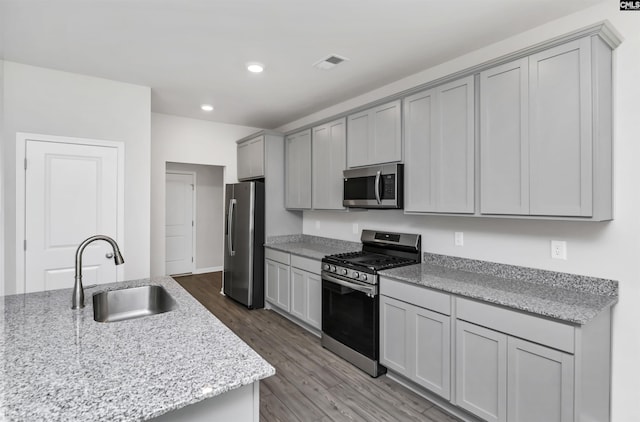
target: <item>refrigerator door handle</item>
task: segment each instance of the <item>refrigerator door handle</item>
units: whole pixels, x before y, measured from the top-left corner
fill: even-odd
[[[236,199],[230,199],[229,204],[227,219],[228,243],[228,249],[230,257],[235,255],[233,237],[233,217],[235,213],[235,207],[237,202]]]

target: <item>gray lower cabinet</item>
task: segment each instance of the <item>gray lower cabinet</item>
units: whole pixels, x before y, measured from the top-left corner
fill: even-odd
[[[398,162],[402,160],[402,144],[401,101],[397,100],[384,104],[347,116],[347,164],[349,168],[383,163]]]
[[[574,359],[572,355],[509,336],[507,347],[507,420],[521,422],[568,422],[574,420]]]
[[[290,291],[290,256],[288,253],[267,248],[265,248],[265,300],[272,304],[289,313],[291,304]]]
[[[335,121],[312,128],[312,205],[314,209],[335,209],[340,210],[344,209],[342,204],[343,192],[343,171],[346,167],[346,119],[342,118]]]
[[[405,161],[405,212],[468,213],[474,213],[475,169],[475,135],[474,76],[469,76],[405,98],[404,103]]]
[[[573,355],[517,338],[463,321],[456,321],[456,396],[458,406],[487,421],[540,422],[565,422],[574,421],[574,359]]]
[[[611,49],[598,35],[578,39],[484,71],[480,73],[480,214],[491,214],[575,217],[597,220],[612,219],[612,166],[611,107],[612,90]]]
[[[416,288],[406,284],[383,278],[380,282],[380,362],[390,370],[408,379],[447,400],[451,397],[451,381],[450,296],[440,292]]]
[[[320,275],[308,272],[291,266],[291,306],[290,313],[297,318],[317,329],[321,329],[321,279]]]
[[[450,399],[450,317],[385,296],[380,296],[380,360],[381,364],[446,399]]]
[[[456,321],[456,350],[455,354],[456,380],[456,395],[457,405],[473,414],[491,422],[503,422],[507,420],[507,335],[462,321]]]
[[[310,209],[312,205],[311,184],[312,180],[311,151],[311,130],[305,130],[301,132],[287,136],[285,140],[285,207],[288,209]]]
[[[265,248],[265,263],[266,301],[280,310],[285,312],[285,316],[293,316],[292,320],[297,323],[301,322],[317,330],[321,330],[321,306],[322,300],[320,268],[320,261],[286,253],[269,248]]]

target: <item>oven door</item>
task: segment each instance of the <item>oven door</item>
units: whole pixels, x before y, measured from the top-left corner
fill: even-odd
[[[323,335],[327,335],[335,340],[373,360],[378,360],[378,352],[379,332],[378,328],[379,300],[377,293],[377,286],[357,283],[344,279],[323,271],[322,276],[322,327]]]

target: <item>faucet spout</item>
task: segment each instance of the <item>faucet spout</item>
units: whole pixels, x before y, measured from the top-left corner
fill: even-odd
[[[82,255],[86,246],[97,240],[102,240],[108,242],[111,246],[113,250],[114,260],[115,265],[120,265],[124,263],[124,260],[117,244],[112,238],[104,235],[95,235],[84,240],[77,248],[75,258],[75,280],[72,298],[72,309],[79,309],[84,307],[84,289],[82,283]]]

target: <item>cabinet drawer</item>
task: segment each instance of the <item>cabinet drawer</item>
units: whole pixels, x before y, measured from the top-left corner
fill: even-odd
[[[451,315],[451,299],[450,295],[432,290],[427,288],[393,280],[382,277],[380,280],[380,294],[400,300],[427,309],[447,315]]]
[[[295,255],[291,255],[291,266],[316,274],[320,274],[321,270],[321,265],[320,261],[316,260]]]
[[[286,252],[279,251],[271,249],[267,247],[266,249],[265,247],[265,258],[268,259],[288,265],[290,264],[290,254]]]
[[[515,311],[462,298],[456,298],[456,318],[463,320],[517,337],[525,339],[570,353],[574,353],[574,326]]]

